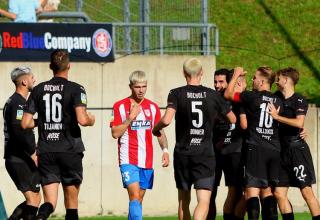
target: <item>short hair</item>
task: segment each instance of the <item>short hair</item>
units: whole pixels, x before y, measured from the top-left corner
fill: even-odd
[[[22,66],[18,67],[17,67],[11,71],[11,74],[10,72],[12,82],[17,86],[18,84],[18,79],[22,76],[30,74],[32,74],[32,71],[30,67]]]
[[[197,75],[202,69],[202,65],[200,60],[196,58],[190,58],[186,60],[183,65],[183,69],[186,74],[192,77],[193,76]]]
[[[50,62],[50,69],[55,73],[61,72],[68,69],[69,68],[69,64],[70,60],[69,57],[69,53],[65,50],[56,50],[51,53]]]
[[[140,70],[135,70],[137,71],[134,71],[130,74],[129,79],[130,85],[132,85],[136,83],[147,82],[146,72],[145,74],[145,72]]]
[[[285,76],[291,78],[291,79],[293,82],[295,86],[298,82],[299,80],[299,74],[298,70],[295,69],[291,67],[286,68],[282,69],[281,69],[276,72],[277,77],[278,76],[280,75]]]
[[[264,66],[263,67],[259,67],[257,70],[260,74],[260,75],[264,77],[269,81],[267,82],[271,85],[270,86],[274,83],[275,79],[275,74],[270,67]]]
[[[226,82],[229,83],[232,77],[233,73],[233,71],[231,70],[227,70],[229,69],[221,68],[223,69],[216,70],[214,74],[214,76],[222,75],[226,77]]]

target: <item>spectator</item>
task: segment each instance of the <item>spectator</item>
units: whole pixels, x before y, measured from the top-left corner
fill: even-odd
[[[40,13],[43,9],[43,7],[47,4],[48,0],[9,0],[9,7],[8,11],[1,9],[0,10],[0,15],[1,15],[10,19],[14,21],[15,22],[35,22],[37,21],[36,17],[36,13]]]
[[[47,0],[47,2],[44,6],[43,8],[43,12],[53,12],[58,11],[58,7],[61,1],[59,0]],[[53,19],[40,19],[37,21],[42,22],[53,22]]]

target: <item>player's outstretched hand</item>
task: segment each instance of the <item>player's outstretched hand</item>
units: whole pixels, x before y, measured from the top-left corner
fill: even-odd
[[[275,119],[277,119],[278,114],[280,109],[280,105],[276,110],[276,108],[273,103],[268,103],[268,113]]]
[[[234,69],[234,73],[235,77],[244,76],[245,76],[246,72],[244,71],[243,67],[237,67]]]
[[[167,152],[163,152],[162,159],[162,167],[168,167],[169,165],[169,153]]]

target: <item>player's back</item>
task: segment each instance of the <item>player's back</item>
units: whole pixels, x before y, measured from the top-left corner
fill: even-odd
[[[248,130],[249,134],[247,137],[247,143],[252,144],[257,146],[261,146],[274,149],[280,151],[280,146],[278,132],[279,123],[277,121],[273,120],[272,116],[268,112],[268,104],[273,103],[277,109],[280,105],[282,110],[282,103],[279,98],[275,95],[268,91],[246,91],[241,94],[241,99],[244,105],[247,117],[248,125]]]
[[[86,94],[84,88],[78,84],[67,80],[67,79],[59,77],[55,77],[50,80],[40,84],[34,88],[28,101],[28,109],[31,113],[38,112],[39,145],[39,152],[81,152],[85,150],[81,139],[81,132],[77,120],[75,109],[78,106],[86,106]]]
[[[212,145],[212,131],[216,117],[217,117],[218,113],[224,112],[228,113],[225,106],[227,106],[225,101],[218,93],[211,89],[200,85],[199,86],[188,85],[171,90],[168,99],[168,107],[172,107],[176,109],[175,120],[176,118],[176,142],[175,151],[187,155],[202,154],[213,155],[214,153]]]

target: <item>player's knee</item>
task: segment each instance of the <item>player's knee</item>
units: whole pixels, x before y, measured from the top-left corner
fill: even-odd
[[[134,200],[138,200],[142,202],[142,198],[141,198],[139,193],[131,192],[129,195],[129,199],[130,201]]]
[[[277,201],[280,201],[288,199],[287,198],[286,194],[285,194],[281,192],[276,190],[273,194]]]
[[[306,200],[313,199],[314,195],[311,187],[309,186],[307,186],[301,189],[301,193],[304,199]]]

